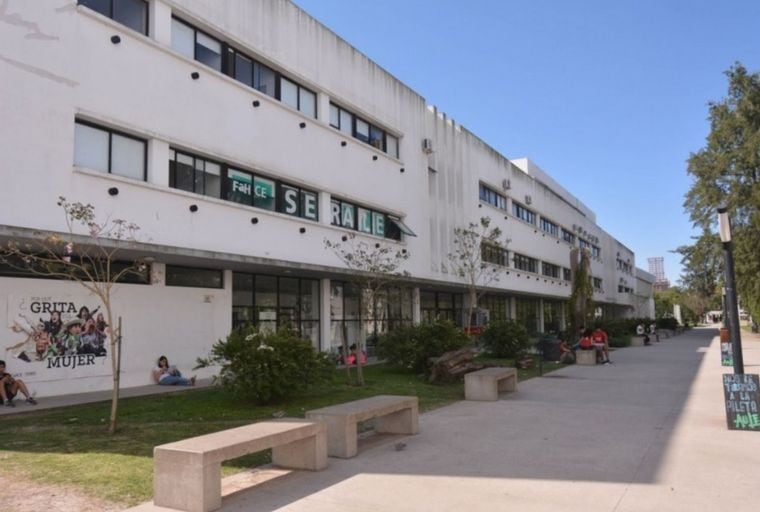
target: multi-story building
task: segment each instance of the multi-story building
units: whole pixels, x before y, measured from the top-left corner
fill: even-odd
[[[113,303],[123,322],[122,379],[125,386],[146,384],[159,354],[186,369],[238,323],[253,322],[267,329],[290,325],[322,350],[335,350],[345,333],[354,340],[366,325],[380,333],[399,324],[444,317],[461,323],[467,295],[463,280],[445,269],[454,229],[488,216],[510,239],[505,248],[491,248],[482,254],[500,270],[480,304],[490,318],[515,318],[534,332],[562,329],[572,280],[571,251],[582,247],[591,254],[591,272],[600,314],[616,316],[634,312],[635,253],[599,227],[592,211],[528,159],[509,161],[291,2],[280,0],[210,2],[198,0],[68,0],[57,2],[7,1],[0,36],[0,80],[4,185],[0,189],[0,238],[24,242],[67,230],[57,197],[91,203],[100,217],[123,218],[140,225],[139,239],[122,256],[147,258],[152,267],[144,279],[118,285]],[[7,266],[2,269],[0,320],[5,327],[1,348],[10,370],[21,374],[42,396],[110,387],[111,369],[102,354],[83,358],[35,353],[38,330],[63,332],[67,327],[50,327],[54,310],[70,325],[82,306],[89,308],[98,330],[97,301],[74,282],[34,278]],[[368,315],[337,256],[324,245],[347,235],[408,250],[407,276],[380,310]]]
[[[654,257],[652,258],[648,258],[649,273],[655,276],[654,287],[654,291],[662,291],[667,290],[670,286],[669,280],[665,277],[664,262],[664,257]]]

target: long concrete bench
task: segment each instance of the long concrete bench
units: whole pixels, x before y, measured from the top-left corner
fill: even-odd
[[[317,471],[327,467],[327,448],[326,427],[323,423],[296,419],[282,419],[274,421],[265,421],[154,447],[154,505],[192,512],[209,512],[221,508],[221,462],[248,454],[272,448],[272,462],[280,467]]]
[[[517,372],[515,368],[497,367],[492,367],[465,374],[465,396],[466,400],[494,401],[498,400],[498,393],[505,391],[516,391],[517,383]]]
[[[375,431],[379,433],[410,434],[417,434],[419,430],[419,415],[418,398],[414,396],[379,395],[372,397],[339,404],[315,410],[309,411],[305,415],[307,419],[324,421],[327,426],[327,451],[329,456],[344,458],[350,458],[356,456],[358,449],[358,436],[357,429],[360,422],[376,418]]]

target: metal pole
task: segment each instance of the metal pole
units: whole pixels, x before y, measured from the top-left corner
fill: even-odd
[[[744,370],[739,323],[739,319],[736,290],[733,258],[731,244],[730,242],[724,242],[723,248],[725,267],[725,280],[726,284],[725,289],[727,320],[733,353],[734,371],[735,374],[744,374]]]

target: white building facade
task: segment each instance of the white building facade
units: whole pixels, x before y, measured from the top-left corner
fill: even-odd
[[[564,304],[570,294],[570,250],[581,247],[590,251],[596,301],[605,316],[633,315],[637,309],[634,253],[598,226],[593,212],[528,159],[509,161],[289,1],[118,0],[9,1],[0,15],[0,117],[2,121],[3,185],[0,189],[0,239],[22,241],[67,231],[58,197],[92,204],[100,217],[124,218],[140,226],[139,241],[124,256],[150,259],[152,269],[145,281],[118,284],[113,305],[124,325],[122,381],[125,387],[147,384],[154,361],[162,354],[185,369],[237,324],[251,322],[270,328],[291,326],[322,350],[336,350],[344,333],[358,337],[361,321],[379,333],[401,324],[445,317],[461,323],[467,294],[463,281],[444,269],[454,229],[488,216],[510,239],[506,249],[487,254],[500,272],[481,304],[491,318],[515,318],[536,333],[564,328]],[[3,266],[0,279],[0,322],[5,336],[0,346],[10,371],[24,377],[41,396],[104,389],[111,385],[110,364],[104,354],[64,359],[35,354],[34,333],[58,311],[65,322],[87,306],[95,323],[101,306],[76,283],[33,278]],[[411,255],[403,267],[410,275],[373,319],[362,313],[346,269],[324,243],[351,233],[369,242],[402,248]]]

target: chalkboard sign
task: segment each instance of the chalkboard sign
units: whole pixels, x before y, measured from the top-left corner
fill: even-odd
[[[760,377],[755,374],[723,374],[724,395],[728,428],[732,430],[747,430],[760,432]]]
[[[732,344],[729,342],[723,342],[722,340],[720,344],[721,348],[721,362],[722,366],[733,366],[733,355]]]

